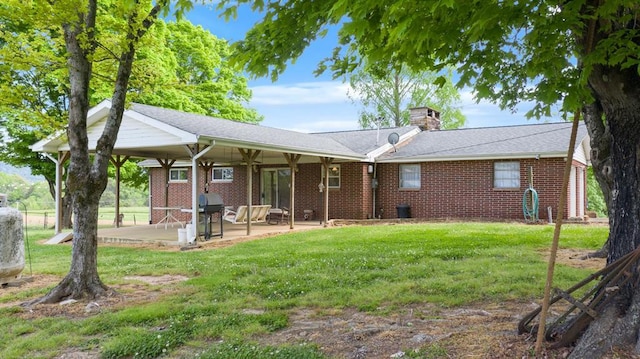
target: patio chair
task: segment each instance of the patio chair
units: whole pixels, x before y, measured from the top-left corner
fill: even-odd
[[[267,218],[268,215],[271,208],[271,205],[259,205],[257,206],[252,206],[252,223],[257,223],[266,222]]]
[[[237,210],[235,211],[229,209],[225,209],[225,212],[223,216],[223,219],[227,221],[235,224],[242,223],[246,223],[247,221],[247,207],[245,206],[239,206]]]
[[[235,224],[239,224],[246,223],[249,219],[247,215],[247,206],[239,206],[236,211],[225,209],[225,213],[223,219],[227,221]],[[266,218],[268,214],[271,207],[270,205],[256,205],[252,206],[251,223],[255,223],[266,222]]]

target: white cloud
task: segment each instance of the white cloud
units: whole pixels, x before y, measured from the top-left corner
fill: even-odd
[[[309,132],[321,132],[351,130],[358,129],[358,115],[355,107],[346,103],[338,104],[329,105],[325,104],[311,104],[291,106],[257,106],[256,109],[266,117],[260,125],[308,133]]]
[[[260,125],[302,132],[322,132],[355,130],[359,128],[358,119],[358,111],[359,107],[351,102],[346,95],[350,85],[336,81],[319,81],[279,85],[262,85],[253,87],[253,99],[250,104],[254,108],[266,118]],[[536,123],[536,120],[526,120],[525,115],[526,111],[534,105],[530,103],[524,103],[518,106],[518,111],[514,113],[500,109],[498,105],[485,100],[476,103],[472,89],[466,88],[460,91],[461,99],[460,107],[467,120],[465,127],[470,128],[484,127],[505,126]],[[539,121],[560,121],[559,117]]]
[[[252,105],[290,105],[313,104],[319,104],[340,103],[349,102],[347,91],[350,85],[337,81],[321,81],[317,82],[304,82],[291,84],[277,85],[267,85],[255,86],[251,88],[253,94],[251,102]]]
[[[295,131],[308,133],[313,132],[324,132],[347,131],[358,129],[358,123],[351,118],[347,119],[331,118],[333,119],[321,120],[317,120],[312,122],[308,122],[303,124],[298,124],[292,127],[287,129]]]

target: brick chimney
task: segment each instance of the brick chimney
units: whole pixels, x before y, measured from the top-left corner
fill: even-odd
[[[410,125],[414,126],[418,126],[423,131],[431,131],[440,130],[440,112],[428,107],[417,107],[410,109]]]

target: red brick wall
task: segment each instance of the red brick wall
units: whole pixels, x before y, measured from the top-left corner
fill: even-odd
[[[191,172],[189,168],[188,173],[189,182],[172,182],[168,183],[168,173],[162,168],[154,168],[150,169],[151,179],[150,191],[151,195],[151,222],[156,223],[165,216],[165,211],[152,209],[158,207],[178,207],[191,208],[191,187],[190,183],[191,177]],[[187,218],[185,213],[182,213],[178,210],[173,210],[172,214],[179,219]],[[166,200],[165,193],[168,193],[168,200]]]
[[[422,185],[419,190],[399,190],[399,164],[378,164],[379,186],[377,193],[377,209],[382,211],[382,218],[397,218],[397,205],[409,204],[412,218],[431,218],[523,219],[522,204],[523,193],[528,187],[528,168],[533,165],[534,185],[539,197],[539,218],[546,218],[546,208],[551,205],[554,213],[558,202],[564,165],[564,159],[521,159],[520,164],[520,189],[493,189],[493,165],[495,161],[464,161],[430,162],[421,164],[421,179]]]
[[[171,182],[167,184],[165,170],[161,168],[151,168],[151,179],[152,207],[176,207],[191,208],[191,186],[192,172],[190,167],[188,167],[188,182]],[[209,182],[208,187],[208,192],[220,194],[225,204],[230,205],[235,207],[246,204],[246,166],[234,167],[234,180],[230,183],[212,183],[210,170],[207,176]],[[204,172],[202,168],[198,168],[198,194],[205,192]],[[161,210],[152,210],[152,215],[151,219],[152,223],[156,223],[165,216],[165,211]],[[189,221],[191,217],[191,213],[185,213],[174,209],[173,215],[181,221]],[[165,202],[165,187],[168,187],[168,203]],[[254,182],[258,182],[258,176],[255,174]],[[255,196],[258,190],[254,189]]]
[[[371,204],[372,194],[370,184],[370,177],[367,173],[367,163],[341,163],[341,183],[340,188],[334,188],[330,189],[329,202],[329,219],[339,218],[358,219],[365,219],[370,217],[372,209]],[[317,170],[320,171],[320,166]]]
[[[295,213],[294,213],[296,220],[304,220],[304,210],[315,210],[315,219],[319,219],[322,215],[322,206],[321,195],[318,189],[318,185],[321,181],[321,168],[319,163],[317,164],[298,164],[298,172],[296,173],[295,194]]]
[[[398,164],[377,164],[377,170],[379,186],[375,193],[376,211],[383,218],[397,218],[396,205],[409,204],[412,218],[438,219],[443,218],[499,219],[523,220],[522,205],[523,192],[528,186],[528,168],[533,165],[534,186],[539,196],[539,217],[547,220],[547,207],[551,206],[555,215],[565,162],[560,158],[556,159],[520,159],[520,189],[493,189],[493,160],[433,162],[421,163],[421,188],[417,190],[399,190]],[[341,187],[329,190],[329,218],[362,219],[370,218],[372,214],[373,193],[366,163],[341,163]],[[304,209],[315,210],[315,221],[323,216],[323,198],[318,189],[321,178],[321,165],[317,164],[300,164],[295,183],[295,220],[303,220]],[[191,209],[191,187],[189,183],[168,183],[168,205],[164,200],[165,178],[163,168],[152,168],[152,207],[177,206]],[[235,207],[246,204],[246,166],[236,166],[232,183],[209,183],[209,191],[221,194],[225,204]],[[253,181],[253,204],[260,204],[260,172],[252,171]],[[152,223],[156,223],[165,215],[164,211],[154,210],[152,214]],[[198,192],[204,192],[204,174],[200,168]],[[174,215],[184,221],[189,220],[191,214],[174,211]],[[191,180],[191,168],[187,169]]]
[[[370,177],[367,173],[366,163],[340,163],[341,183],[340,188],[329,188],[329,218],[367,219],[371,212],[371,200]],[[301,164],[296,175],[295,212],[296,220],[302,220],[305,209],[315,210],[315,219],[319,220],[323,215],[323,194],[319,193],[318,185],[322,180],[321,164]]]

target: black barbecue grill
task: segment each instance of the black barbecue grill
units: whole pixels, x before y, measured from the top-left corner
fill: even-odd
[[[221,196],[216,193],[201,193],[198,198],[199,210],[201,214],[201,219],[204,224],[204,234],[205,240],[209,239],[213,236],[218,236],[222,238],[223,234],[223,225],[224,205]],[[212,233],[211,225],[217,221],[220,223],[220,229],[219,233]]]

